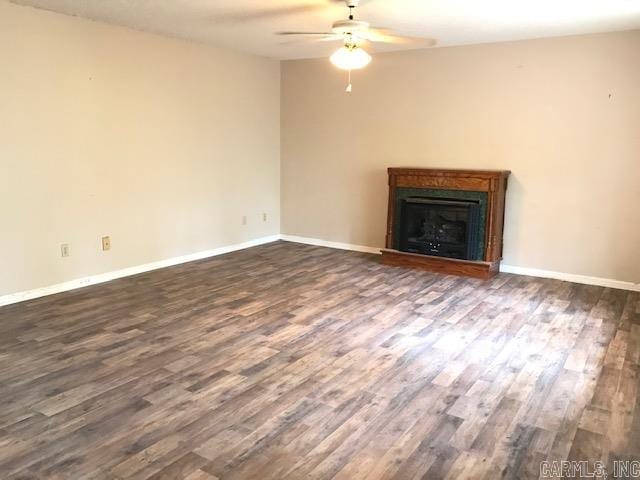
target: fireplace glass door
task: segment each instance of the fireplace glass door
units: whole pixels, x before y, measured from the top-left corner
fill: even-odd
[[[400,251],[467,260],[476,260],[480,243],[479,234],[479,203],[475,201],[426,197],[410,197],[403,200],[402,205],[400,236]]]

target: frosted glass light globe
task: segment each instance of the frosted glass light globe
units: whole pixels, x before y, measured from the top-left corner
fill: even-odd
[[[333,65],[343,70],[354,70],[361,69],[368,65],[371,61],[371,56],[365,51],[362,48],[355,46],[350,47],[344,46],[331,55],[330,60]]]

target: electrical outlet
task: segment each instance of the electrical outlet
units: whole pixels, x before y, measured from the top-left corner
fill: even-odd
[[[242,216],[242,225],[247,225],[247,216]]]
[[[110,238],[109,236],[105,236],[103,237],[102,238],[102,250],[105,251],[106,251],[110,250],[111,246]]]
[[[268,221],[267,220],[267,213],[263,213],[262,216],[263,223],[264,222]]]
[[[70,251],[69,244],[61,244],[61,257],[67,257],[70,255]]]

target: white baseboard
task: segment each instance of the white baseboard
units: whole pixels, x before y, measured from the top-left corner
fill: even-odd
[[[280,235],[273,236],[263,237],[245,242],[167,259],[110,272],[90,276],[36,289],[0,296],[0,306],[6,305],[76,289],[150,271],[175,265],[228,253],[280,240]]]
[[[509,273],[527,276],[555,279],[575,283],[591,285],[625,290],[636,291],[640,292],[640,283],[636,283],[597,277],[538,269],[501,264],[500,269],[501,272]]]
[[[1,306],[72,290],[154,270],[188,262],[220,255],[280,240],[317,246],[375,254],[380,254],[380,248],[336,242],[306,237],[287,235],[282,234],[264,237],[241,243],[163,260],[110,272],[81,278],[41,288],[0,296],[0,306]],[[537,277],[554,279],[576,283],[640,292],[640,283],[636,283],[589,276],[508,265],[503,264],[500,268],[501,272]]]
[[[337,249],[354,251],[368,253],[377,254],[381,254],[381,248],[356,245],[344,243],[328,241],[319,239],[289,235],[284,234],[280,236],[282,240],[292,242],[325,247]]]
[[[535,277],[555,279],[575,283],[599,286],[632,291],[640,291],[640,283],[636,283],[588,276],[523,267],[514,266],[502,264],[499,269],[502,272]],[[333,242],[319,239],[287,235],[281,235],[282,240],[312,245],[369,253],[380,254],[380,248]]]

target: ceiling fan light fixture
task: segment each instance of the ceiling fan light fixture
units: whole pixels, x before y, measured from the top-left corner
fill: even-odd
[[[353,45],[345,45],[331,55],[330,60],[333,65],[342,70],[355,70],[364,68],[371,62],[372,58],[367,52],[360,47]]]

